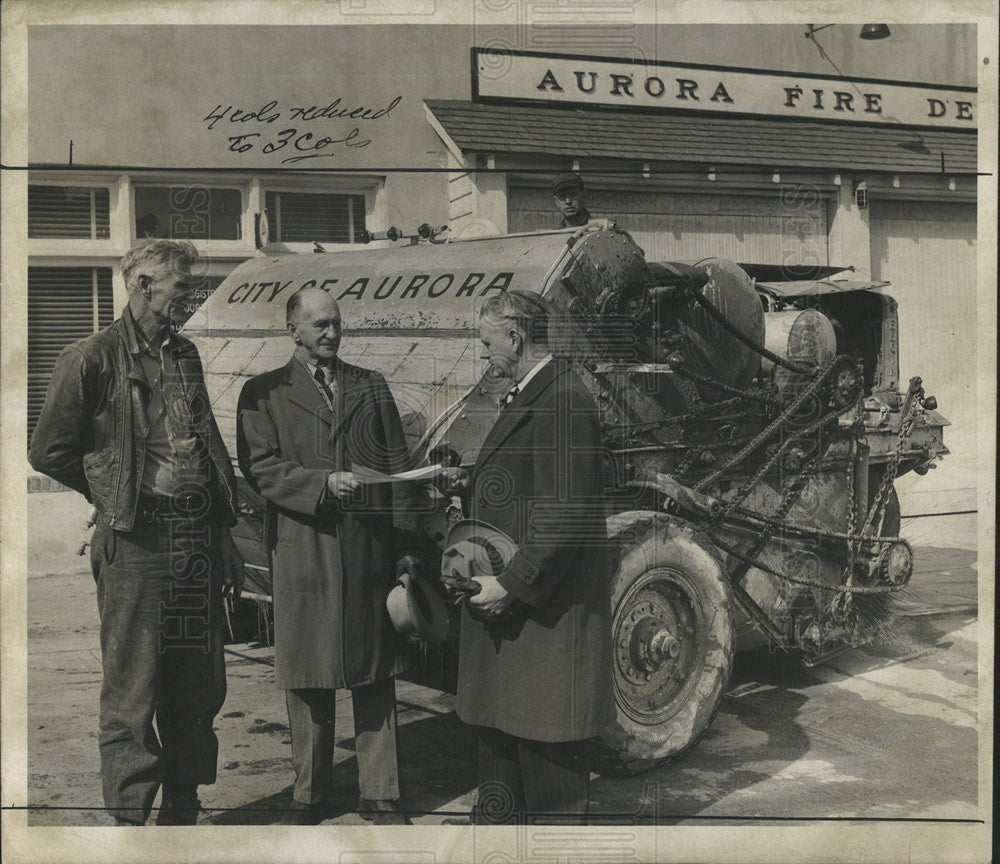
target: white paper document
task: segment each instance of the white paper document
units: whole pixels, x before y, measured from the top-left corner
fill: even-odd
[[[355,466],[351,472],[356,480],[363,484],[369,484],[389,482],[418,482],[432,479],[438,476],[443,470],[443,465],[431,465],[391,475],[385,474],[363,466]]]

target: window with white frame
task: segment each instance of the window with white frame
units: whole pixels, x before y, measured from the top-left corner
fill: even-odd
[[[109,191],[107,187],[28,184],[28,238],[86,239],[108,239],[110,235],[110,200]]]
[[[76,266],[72,267],[28,266],[28,428],[29,440],[39,416],[57,356],[67,345],[111,324],[113,319],[112,280],[112,267]]]
[[[206,185],[201,183],[188,183],[171,185],[136,185],[134,189],[134,229],[136,238],[152,237],[157,238],[199,240],[242,240],[243,197],[240,189]]]
[[[264,197],[272,240],[283,243],[349,244],[362,242],[366,228],[366,203],[364,194],[346,194],[280,191],[268,191]]]

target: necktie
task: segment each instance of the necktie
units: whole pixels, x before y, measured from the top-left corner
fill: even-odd
[[[324,367],[318,365],[315,369],[314,376],[321,388],[323,393],[332,407],[334,399],[332,390],[327,382]]]

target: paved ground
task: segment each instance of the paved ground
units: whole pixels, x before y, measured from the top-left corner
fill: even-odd
[[[644,821],[675,824],[727,823],[745,819],[843,817],[979,819],[976,567],[974,516],[904,520],[903,533],[917,546],[917,572],[902,603],[904,613],[891,643],[845,652],[818,669],[789,668],[763,653],[739,655],[733,683],[707,736],[691,751],[673,763],[637,777],[597,776],[591,786],[594,813],[633,815]],[[106,825],[101,806],[96,730],[100,669],[94,584],[87,574],[34,575],[28,585],[29,789],[30,825]],[[272,651],[265,644],[242,642],[227,646],[229,697],[217,723],[221,746],[218,784],[201,788],[203,803],[229,824],[275,823],[291,793],[292,769],[283,694],[273,688]],[[475,783],[475,741],[454,715],[452,696],[403,681],[398,682],[401,767],[406,804],[418,824],[439,825],[446,816],[467,813]],[[348,694],[340,692],[336,756],[338,795],[329,824],[363,824],[354,812],[356,769]]]

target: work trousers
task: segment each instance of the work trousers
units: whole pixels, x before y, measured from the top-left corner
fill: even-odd
[[[99,521],[92,540],[91,562],[97,587],[103,677],[100,701],[99,743],[104,801],[111,815],[120,821],[141,824],[147,819],[161,783],[173,789],[194,791],[197,785],[215,782],[218,746],[212,722],[225,700],[226,686],[223,641],[224,613],[218,580],[212,577],[217,560],[218,528],[213,519],[157,519],[146,523],[138,514],[133,532],[117,532]]]
[[[361,796],[373,800],[399,798],[395,688],[395,678],[388,678],[351,688],[359,787]],[[329,800],[333,787],[333,763],[335,724],[335,689],[288,689],[285,694],[291,732],[293,763],[296,775],[293,798],[303,804],[320,804]]]
[[[562,742],[539,742],[517,737],[491,728],[479,727],[479,785],[476,803],[473,809],[473,823],[478,824],[584,824],[589,807],[589,777],[593,740]]]

